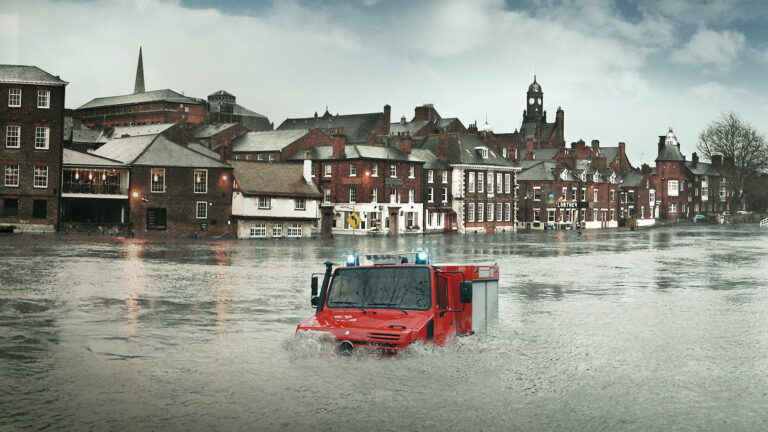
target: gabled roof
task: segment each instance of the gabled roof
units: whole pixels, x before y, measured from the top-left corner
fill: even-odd
[[[139,125],[129,126],[115,126],[111,135],[114,138],[120,138],[133,136],[152,135],[159,134],[169,129],[178,123],[162,123],[160,124]]]
[[[343,128],[347,139],[347,143],[366,143],[371,133],[375,128],[380,118],[383,118],[383,113],[375,113],[344,115],[331,115],[327,110],[323,116],[315,117],[286,119],[276,130],[301,129],[325,129],[323,130]]]
[[[678,146],[673,144],[669,145],[665,145],[661,152],[659,154],[655,161],[671,161],[676,162],[685,160],[684,156],[682,155]]]
[[[619,153],[619,147],[602,147],[602,145],[599,149],[600,155],[605,156],[606,160],[608,164],[615,160]]]
[[[201,139],[205,139],[231,128],[237,125],[239,123],[220,123],[218,124],[208,124],[204,126],[191,130],[191,134],[196,138]]]
[[[116,168],[123,168],[127,166],[120,162],[102,157],[94,154],[80,152],[65,148],[63,151],[63,166],[68,167],[93,167]]]
[[[216,152],[201,144],[197,142],[187,142],[186,145],[187,148],[194,151],[206,156],[217,160],[221,159],[220,155]]]
[[[524,142],[530,140],[535,142],[537,126],[537,122],[528,121],[522,123],[520,131],[521,141]],[[542,122],[541,127],[541,141],[544,142],[549,141],[552,134],[555,129],[555,123],[550,123]]]
[[[171,141],[162,135],[145,135],[141,136],[117,139],[111,140],[93,153],[98,156],[119,161],[128,165],[133,165],[163,167],[225,168],[229,168],[229,165],[185,147]]]
[[[417,148],[413,148],[411,151],[411,155],[414,157],[425,161],[425,164],[423,165],[423,169],[444,170],[448,168],[447,164],[439,160],[438,156],[429,150],[425,149]]]
[[[447,134],[448,145],[447,148],[448,152],[447,159],[448,164],[453,165],[464,165],[468,164],[477,165],[488,165],[510,167],[514,166],[499,154],[498,154],[475,135],[463,134]],[[424,140],[421,148],[426,149],[435,154],[439,153],[440,135],[431,135]],[[483,158],[480,149],[487,148],[487,157]]]
[[[182,95],[170,89],[162,89],[147,92],[124,95],[96,98],[83,105],[75,110],[79,110],[112,106],[137,104],[162,101],[163,102],[195,104],[203,104],[203,100]]]
[[[281,130],[254,132],[247,132],[235,138],[232,142],[232,152],[253,152],[280,151],[292,143],[307,135],[309,131],[306,129],[297,129],[293,130]]]
[[[448,126],[454,121],[459,121],[460,123],[459,119],[454,117],[455,118],[441,118],[437,120],[436,119],[435,125],[438,129],[439,130]]]
[[[58,86],[64,86],[69,83],[42,70],[36,66],[14,65],[0,65],[0,82],[4,83],[23,84],[38,84]]]
[[[303,164],[269,164],[237,161],[233,161],[234,175],[238,186],[245,195],[259,195],[293,197],[321,198],[321,194],[315,185],[310,182],[306,182],[303,176]]]
[[[556,180],[552,170],[557,164],[553,162],[545,162],[541,161],[525,169],[516,175],[517,181],[552,181]]]
[[[73,129],[72,132],[71,141],[74,143],[89,143],[93,144],[104,143],[109,140],[108,136],[103,132],[105,131],[99,129],[95,130],[91,130]]]

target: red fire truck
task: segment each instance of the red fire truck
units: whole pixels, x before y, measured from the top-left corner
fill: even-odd
[[[384,356],[393,356],[413,342],[419,341],[444,345],[458,336],[487,333],[498,317],[498,291],[499,269],[497,265],[431,265],[428,252],[416,252],[414,261],[410,264],[407,257],[388,255],[363,256],[373,261],[373,265],[360,265],[361,254],[349,254],[346,259],[346,265],[333,268],[333,263],[327,262],[322,284],[318,292],[318,274],[312,276],[312,304],[316,309],[316,314],[299,324],[296,331],[297,337],[311,337],[319,342],[321,352],[348,357],[356,352]]]

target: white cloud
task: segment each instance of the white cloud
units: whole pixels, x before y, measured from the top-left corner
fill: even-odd
[[[726,31],[718,32],[706,29],[700,29],[694,34],[686,45],[672,54],[672,59],[679,63],[692,65],[713,66],[723,69],[728,69],[737,59],[739,54],[745,47],[746,39],[744,35],[738,32]]]

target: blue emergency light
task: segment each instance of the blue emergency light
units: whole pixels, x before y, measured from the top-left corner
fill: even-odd
[[[346,266],[359,266],[359,257],[357,254],[351,253],[346,256]]]
[[[430,258],[428,250],[419,250],[416,252],[415,261],[414,259],[415,264],[429,264]]]

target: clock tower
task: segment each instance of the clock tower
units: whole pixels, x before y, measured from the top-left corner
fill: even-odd
[[[535,121],[542,117],[543,113],[543,93],[541,87],[536,81],[536,77],[534,74],[534,81],[529,85],[526,97],[526,105],[527,109],[524,113],[524,122]]]

